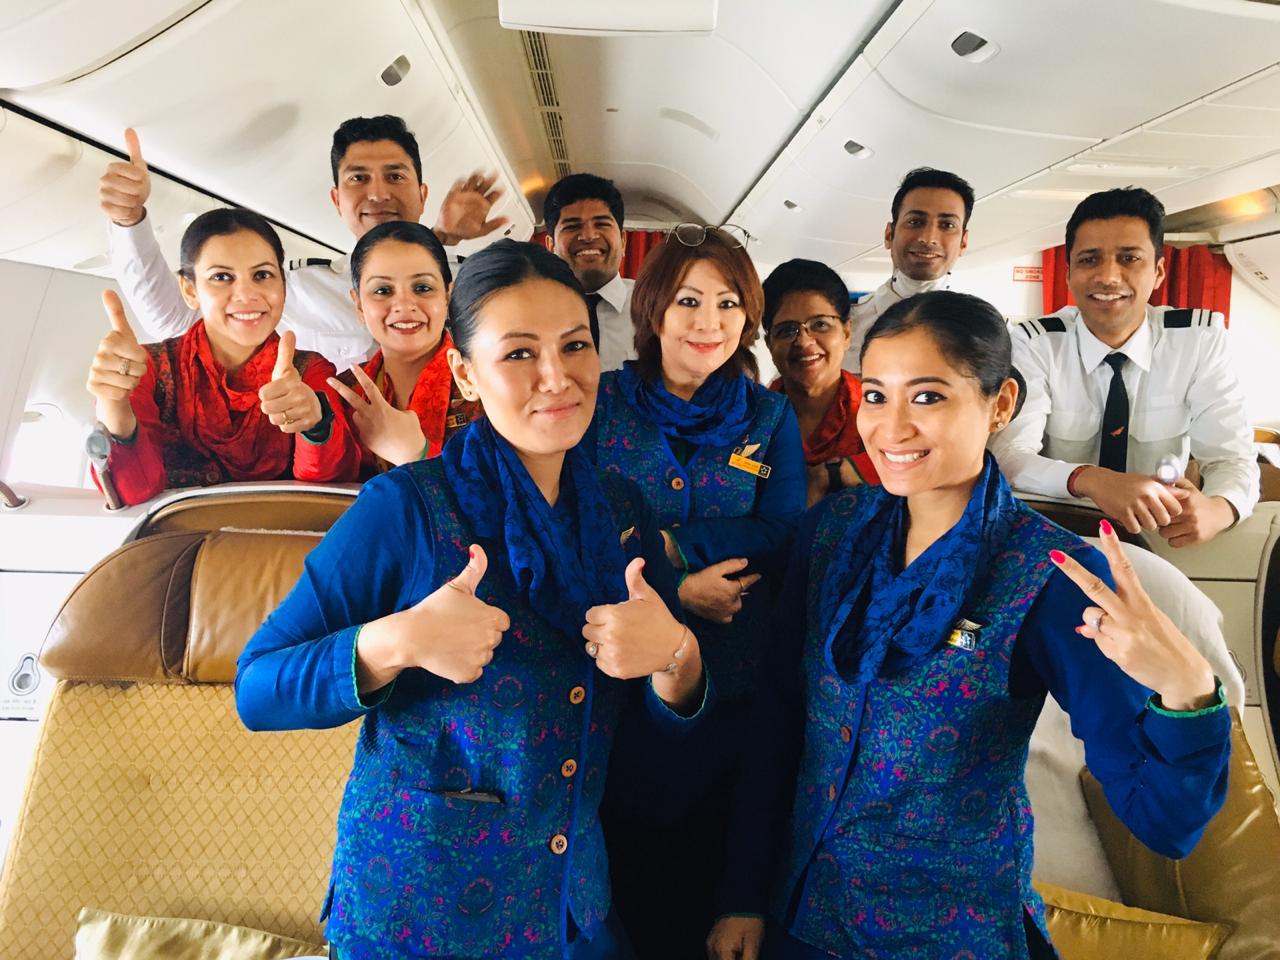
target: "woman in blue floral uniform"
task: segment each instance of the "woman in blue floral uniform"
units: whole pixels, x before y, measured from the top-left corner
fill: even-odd
[[[1012,374],[1008,333],[998,311],[979,299],[952,292],[932,292],[903,301],[880,317],[861,353],[864,395],[857,422],[883,483],[831,495],[805,516],[780,601],[776,675],[784,692],[759,725],[755,829],[735,836],[734,876],[741,877],[735,916],[719,925],[713,957],[755,956],[769,914],[765,957],[991,960],[1051,957],[1042,904],[1032,888],[1032,816],[1023,780],[1028,741],[1047,692],[1064,707],[1112,806],[1142,841],[1167,856],[1186,855],[1225,797],[1230,721],[1209,664],[1143,594],[1105,520],[1100,553],[1015,500],[985,445],[1016,413],[1018,386]]]
[[[483,402],[486,415],[450,440],[439,458],[398,467],[373,480],[309,557],[300,582],[252,639],[238,663],[237,707],[251,729],[330,727],[363,717],[364,724],[340,812],[327,913],[327,934],[341,960],[423,957],[620,958],[630,955],[610,912],[608,865],[597,813],[618,714],[630,691],[652,734],[670,747],[702,708],[705,685],[697,638],[670,613],[679,607],[659,531],[633,483],[598,473],[579,442],[592,419],[599,374],[584,295],[566,265],[540,247],[501,240],[468,259],[459,272],[449,310],[454,344],[448,359],[463,396]]]
[[[718,893],[746,720],[761,680],[762,655],[770,636],[775,582],[761,581],[775,555],[782,556],[805,503],[805,465],[796,418],[787,399],[756,382],[756,364],[751,352],[761,321],[764,294],[749,255],[731,232],[685,224],[648,257],[633,290],[632,307],[638,359],[602,377],[594,435],[599,466],[636,482],[654,511],[666,542],[667,556],[681,574],[680,600],[698,637],[718,694],[716,711],[701,734],[696,764],[673,777],[684,789],[678,803],[646,774],[652,764],[624,726],[612,767],[606,819],[620,912],[644,960],[702,960],[706,935],[719,911]]]

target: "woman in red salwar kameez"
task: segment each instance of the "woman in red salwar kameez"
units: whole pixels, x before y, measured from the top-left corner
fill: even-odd
[[[203,318],[181,337],[140,346],[128,324],[118,296],[108,290],[103,297],[113,329],[101,342],[86,385],[97,401],[97,416],[111,443],[105,471],[124,504],[142,503],[168,488],[243,481],[293,478],[308,481],[350,481],[357,478],[359,449],[343,411],[327,383],[335,368],[318,354],[295,350],[293,333],[275,334],[284,305],[283,248],[272,226],[260,215],[244,209],[217,209],[197,217],[185,231],[180,248],[180,282],[184,298]]]
[[[483,413],[479,401],[464,399],[455,384],[446,357],[453,343],[445,328],[452,274],[443,246],[432,231],[418,223],[393,221],[378,225],[362,237],[351,254],[352,298],[358,313],[381,348],[372,359],[329,383],[349,404],[352,423],[362,447],[361,475],[363,479],[404,463],[437,456],[451,436]]]

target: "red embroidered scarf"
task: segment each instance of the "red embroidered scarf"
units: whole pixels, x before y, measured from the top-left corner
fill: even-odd
[[[429,447],[427,457],[437,456],[443,448],[453,386],[452,374],[447,361],[447,351],[454,346],[448,333],[444,331],[440,344],[421,372],[406,406],[417,415]],[[394,386],[389,376],[385,374],[383,353],[380,349],[363,367],[366,374],[372,379],[389,403],[397,405]]]
[[[279,336],[273,332],[243,366],[230,375],[213,356],[204,321],[200,320],[177,343],[176,410],[179,430],[185,443],[223,465],[232,479],[250,479],[283,475],[290,469],[294,444],[293,437],[278,430],[261,411],[258,390],[271,379],[276,359]]]
[[[878,474],[866,450],[857,428],[856,417],[862,396],[860,380],[852,373],[843,369],[836,397],[812,432],[803,442],[806,464],[812,466],[843,459],[849,459],[865,482],[879,484]],[[772,384],[772,389],[783,391],[780,377]]]

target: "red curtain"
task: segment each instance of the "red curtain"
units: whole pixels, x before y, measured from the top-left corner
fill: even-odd
[[[1232,270],[1225,256],[1211,251],[1207,245],[1176,248],[1166,245],[1163,250],[1167,274],[1166,280],[1152,295],[1149,302],[1156,306],[1169,305],[1181,308],[1204,308],[1223,313],[1229,324],[1229,316]],[[1044,313],[1049,314],[1074,303],[1066,284],[1066,255],[1064,245],[1042,252],[1042,284]]]
[[[625,230],[626,244],[619,272],[622,277],[632,279],[636,277],[641,266],[651,250],[661,245],[667,235],[665,231]],[[530,239],[534,243],[546,245],[546,233],[538,230]]]

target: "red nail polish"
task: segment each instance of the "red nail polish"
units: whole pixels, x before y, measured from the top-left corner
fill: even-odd
[[[469,558],[473,559],[475,554],[474,551],[474,547],[469,547],[468,552]]]
[[[1078,626],[1072,629],[1078,634],[1082,634],[1082,627]]]
[[[1103,518],[1100,523],[1100,530],[1104,536],[1114,536],[1114,529],[1109,521]]]
[[[1060,564],[1066,561],[1067,557],[1063,552],[1055,549],[1049,552],[1049,556],[1052,561],[1057,564]]]

